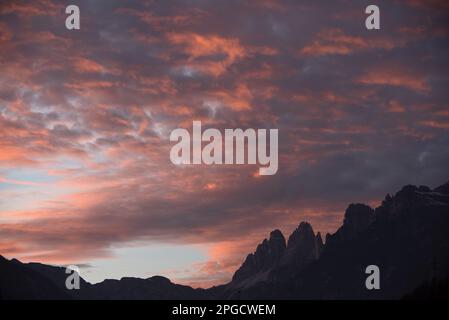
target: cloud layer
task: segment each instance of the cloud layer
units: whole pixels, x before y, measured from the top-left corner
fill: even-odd
[[[81,11],[81,31],[65,30],[64,6],[56,1],[1,1],[0,17],[0,254],[56,263],[67,263],[111,256],[110,246],[136,241],[203,244],[210,248],[210,262],[192,266],[190,283],[205,285],[225,281],[254,245],[272,229],[280,228],[288,232],[301,220],[309,220],[318,231],[332,231],[340,223],[345,206],[351,202],[378,203],[384,195],[407,183],[437,185],[449,179],[449,62],[449,9],[445,1],[381,1],[381,31],[367,31],[364,26],[364,2],[270,1],[77,1]],[[201,120],[205,127],[226,128],[279,128],[279,172],[273,177],[257,177],[255,166],[176,167],[169,161],[169,132],[178,127],[190,128],[192,120]]]

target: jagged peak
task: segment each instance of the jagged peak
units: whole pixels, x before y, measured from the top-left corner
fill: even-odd
[[[256,253],[261,249],[270,247],[275,246],[279,246],[284,247],[286,246],[286,242],[284,237],[281,231],[277,229],[276,229],[270,232],[270,237],[265,239],[257,246]]]
[[[343,225],[333,234],[326,234],[326,245],[333,243],[337,239],[350,239],[368,227],[375,219],[375,211],[369,206],[365,204],[359,203],[351,203],[345,211]]]
[[[385,207],[389,207],[393,203],[405,199],[409,199],[419,197],[420,194],[429,193],[433,191],[440,192],[444,189],[444,185],[433,190],[427,186],[423,185],[418,186],[409,184],[404,186],[397,192],[393,195],[389,194],[386,195],[385,199],[384,199],[380,208]],[[441,190],[437,189],[442,188]]]
[[[284,236],[280,230],[278,229],[276,229],[274,230],[270,233],[270,237],[269,239],[270,241],[279,239],[280,240],[284,240],[285,243],[285,239]]]
[[[274,229],[274,230],[270,232],[270,239],[275,238],[284,238],[284,236],[281,231],[282,230],[276,229]]]
[[[308,232],[313,231],[312,225],[308,222],[306,221],[302,221],[294,231],[293,233],[298,232]]]
[[[281,231],[277,229],[275,229],[270,233],[270,237],[268,239],[266,238],[258,245],[254,254],[256,255],[269,249],[275,247],[280,247],[282,251],[286,246],[286,242],[284,237]]]
[[[290,236],[287,243],[287,247],[295,246],[300,243],[307,239],[314,239],[315,235],[312,227],[310,223],[304,221],[299,224],[299,225],[293,232]]]
[[[319,231],[316,235],[316,239],[319,244],[320,242],[322,246],[323,242],[322,237],[320,232]]]
[[[257,247],[255,252],[247,256],[244,262],[234,275],[232,281],[240,281],[252,276],[260,272],[266,271],[277,265],[286,250],[286,244],[284,236],[280,230],[276,229],[271,232],[269,238],[262,241]]]
[[[321,234],[319,231],[316,235],[315,240],[315,259],[318,259],[321,255],[321,253],[323,249],[324,244],[322,239]]]

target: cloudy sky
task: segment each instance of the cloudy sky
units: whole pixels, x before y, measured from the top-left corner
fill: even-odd
[[[126,1],[111,0],[57,1],[0,1],[0,254],[10,258],[56,264],[80,264],[83,277],[95,283],[108,277],[165,275],[178,282],[204,287],[228,281],[241,262],[272,229],[279,228],[287,235],[302,221],[309,221],[317,232],[333,232],[342,221],[344,210],[351,201],[378,205],[388,192],[394,192],[404,184],[424,184],[434,187],[449,180],[449,2],[440,0],[376,1],[381,11],[381,30],[369,31],[365,28],[365,8],[372,1],[274,1],[270,0]],[[174,166],[170,160],[170,132],[176,128],[191,128],[193,120],[201,120],[205,128],[279,128],[279,172],[273,176],[257,176],[258,166]],[[81,30],[70,31],[65,28],[65,6],[77,3],[81,12]]]

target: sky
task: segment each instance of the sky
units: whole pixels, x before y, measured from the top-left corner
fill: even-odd
[[[363,202],[376,207],[386,195],[407,184],[437,186],[449,180],[449,3],[440,0],[376,1],[381,13],[381,30],[366,30],[365,9],[372,1],[292,1],[253,0],[120,1],[114,0],[30,1],[0,1],[0,254],[9,258],[60,265],[78,264],[83,277],[92,282],[127,276],[148,277],[159,273],[176,282],[203,288],[227,282],[249,252],[274,229],[280,229],[287,237],[301,221],[308,221],[323,235],[338,228],[349,203]],[[170,160],[170,132],[177,128],[191,129],[193,120],[200,120],[205,128],[270,128],[279,129],[279,170],[274,176],[260,176],[255,165],[174,165]],[[65,6],[78,4],[81,15],[81,30],[66,30]]]

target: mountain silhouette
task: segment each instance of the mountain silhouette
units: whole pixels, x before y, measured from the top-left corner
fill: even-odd
[[[66,268],[36,263],[22,263],[16,259],[8,260],[0,255],[0,298],[5,299],[25,299],[29,300],[37,299],[41,300],[52,299],[62,300],[73,299],[157,299],[162,300],[166,299],[170,300],[177,299],[202,299],[206,298],[205,289],[194,289],[188,286],[173,284],[169,279],[160,276],[156,276],[145,279],[126,277],[119,280],[107,279],[100,283],[94,284],[90,284],[80,277],[80,290],[70,290],[66,289],[65,284],[68,274],[65,273]]]
[[[449,275],[449,182],[434,189],[424,186],[405,186],[393,196],[387,195],[381,205],[375,209],[363,204],[352,204],[346,209],[342,226],[334,234],[327,234],[324,244],[320,233],[315,233],[311,225],[302,221],[286,241],[281,231],[275,230],[257,246],[255,252],[248,255],[229,283],[207,289],[197,289],[172,283],[169,279],[157,276],[146,279],[132,278],[123,278],[119,280],[105,280],[101,283],[91,284],[81,279],[81,290],[66,290],[65,285],[66,275],[65,268],[35,263],[22,263],[15,259],[8,260],[0,256],[0,299],[7,299],[372,299],[433,298],[440,293],[446,294]],[[365,270],[368,265],[377,265],[380,270],[380,290],[368,290],[365,286],[366,275]]]

